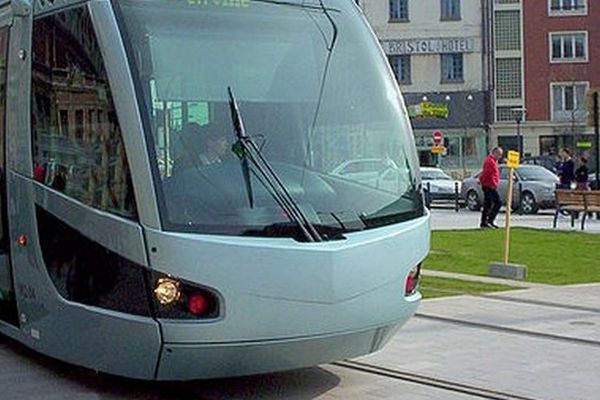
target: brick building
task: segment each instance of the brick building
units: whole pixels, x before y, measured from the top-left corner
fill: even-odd
[[[494,0],[494,59],[495,81],[494,99],[495,119],[492,129],[492,141],[506,147],[518,149],[520,130],[524,155],[555,155],[560,147],[569,147],[579,153],[594,157],[595,147],[589,148],[592,143],[592,129],[586,126],[586,94],[590,88],[600,88],[600,4],[594,0]]]

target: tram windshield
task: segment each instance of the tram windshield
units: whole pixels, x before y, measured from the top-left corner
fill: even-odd
[[[359,12],[350,0],[122,0],[118,6],[134,64],[154,148],[149,149],[154,161],[163,225],[167,230],[234,235],[295,236],[294,221],[278,199],[271,183],[241,151],[229,94],[233,92],[246,133],[302,214],[326,238],[339,233],[378,227],[419,217],[424,212],[418,187],[417,164],[411,130],[402,102],[385,61]]]

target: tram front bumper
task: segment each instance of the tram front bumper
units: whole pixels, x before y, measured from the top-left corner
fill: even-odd
[[[411,270],[424,259],[429,248],[429,215],[397,225],[347,235],[346,240],[312,244],[298,244],[292,240],[253,238],[206,237],[158,232],[148,232],[149,246],[159,249],[151,259],[153,268],[161,273],[215,290],[222,302],[219,316],[213,319],[195,320],[157,319],[161,326],[163,346],[156,378],[162,380],[177,379],[181,380],[245,375],[300,368],[371,353],[384,345],[395,330],[413,315],[419,303],[420,294],[409,295],[405,292],[406,280]]]
[[[391,325],[355,332],[279,340],[210,344],[164,344],[156,379],[161,380],[187,380],[250,375],[302,368],[363,355],[379,350],[388,342],[404,321]]]

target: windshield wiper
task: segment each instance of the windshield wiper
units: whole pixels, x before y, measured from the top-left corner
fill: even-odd
[[[259,181],[268,187],[269,191],[279,205],[284,211],[289,219],[298,225],[303,234],[309,242],[319,242],[323,241],[322,237],[304,214],[270,164],[263,156],[257,144],[246,132],[236,99],[234,95],[231,87],[228,87],[229,103],[234,129],[238,140],[233,146],[232,149],[242,162],[242,167],[250,204],[253,208],[253,197],[250,176],[249,161],[254,166],[260,177]]]

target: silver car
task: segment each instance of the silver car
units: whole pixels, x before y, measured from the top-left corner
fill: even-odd
[[[443,169],[428,167],[421,167],[421,175],[423,183],[424,191],[427,192],[432,200],[455,200],[455,192],[458,188],[460,194],[460,182],[456,181],[442,170]]]
[[[523,165],[515,170],[513,196],[513,208],[518,209],[525,214],[535,214],[539,209],[548,208],[553,208],[555,204],[555,197],[554,192],[559,179],[557,176],[542,166],[532,165]],[[461,197],[466,203],[469,210],[476,211],[480,209],[483,203],[483,192],[479,180],[480,171],[462,182]],[[500,165],[500,182],[498,190],[503,203],[506,204],[508,187],[509,168],[504,165]]]
[[[392,160],[388,158],[380,159],[364,158],[366,159],[356,159],[344,161],[333,169],[329,174],[334,175],[366,185],[375,188],[392,192],[398,192],[403,193],[410,187],[409,172],[400,167]]]

